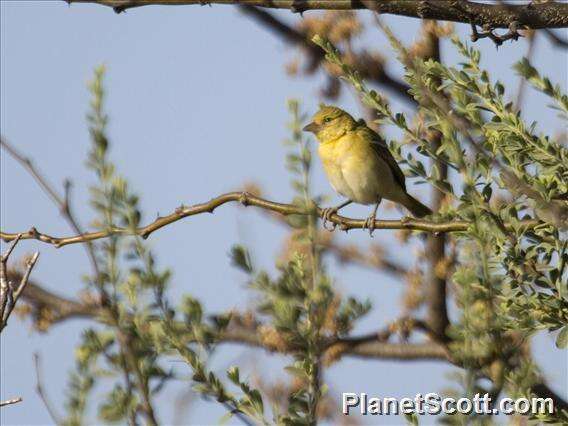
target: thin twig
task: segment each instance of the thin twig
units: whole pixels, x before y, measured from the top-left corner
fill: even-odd
[[[36,168],[30,159],[22,154],[13,146],[6,141],[5,138],[0,136],[0,145],[19,163],[27,170],[41,188],[49,197],[57,207],[73,231],[78,234],[83,234],[82,228],[72,211],[69,200],[69,195],[71,184],[68,180],[64,183],[65,191],[64,197],[60,196],[50,183],[47,180]],[[96,280],[99,276],[99,269],[93,244],[89,241],[85,246]]]
[[[22,401],[23,400],[21,397],[17,397],[15,398],[3,401],[0,401],[0,407],[1,407],[18,403]]]
[[[549,29],[544,29],[544,31],[545,35],[551,39],[552,43],[559,47],[564,49],[568,48],[568,40],[559,36],[553,31]]]
[[[33,354],[35,372],[36,374],[36,391],[43,403],[47,410],[50,417],[54,424],[58,425],[61,424],[60,417],[57,415],[55,410],[49,400],[43,386],[41,364],[40,356],[37,352]]]
[[[7,265],[9,258],[18,242],[20,241],[22,235],[17,235],[5,253],[0,257],[0,331],[1,333],[8,323],[8,319],[17,303],[20,296],[28,283],[30,274],[36,263],[39,256],[39,252],[36,252],[31,258],[26,261],[26,269],[20,280],[18,285],[15,287],[11,285],[8,276],[8,269]]]
[[[520,110],[522,106],[524,93],[525,93],[527,79],[520,75],[519,81],[519,85],[518,85],[516,98],[514,104],[516,110]],[[528,42],[528,46],[525,58],[530,62],[534,53],[535,49],[537,32],[532,31],[528,34],[527,38]]]

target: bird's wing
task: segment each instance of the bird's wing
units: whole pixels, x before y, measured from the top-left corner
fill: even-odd
[[[371,129],[365,124],[361,123],[360,130],[365,133],[364,137],[368,140],[371,139],[371,146],[377,155],[388,164],[392,172],[396,182],[406,191],[405,176],[388,148],[387,144],[381,136]]]

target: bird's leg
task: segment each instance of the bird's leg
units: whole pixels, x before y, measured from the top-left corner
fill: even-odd
[[[379,206],[382,200],[383,199],[379,198],[372,212],[368,217],[365,222],[363,226],[363,229],[368,229],[371,237],[372,237],[375,227],[376,214]]]
[[[326,223],[331,220],[331,216],[336,213],[342,208],[352,203],[352,200],[348,200],[343,203],[335,207],[327,208],[323,209],[321,215],[321,216],[323,220],[323,225],[324,229],[331,231],[335,229],[336,225],[334,223],[332,228],[328,228],[326,227]]]

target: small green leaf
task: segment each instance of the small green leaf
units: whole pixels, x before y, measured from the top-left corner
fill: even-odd
[[[561,349],[568,347],[568,326],[564,326],[561,330],[556,339],[556,346]]]
[[[234,384],[239,385],[240,385],[240,377],[239,368],[235,366],[231,366],[227,371],[227,376]]]

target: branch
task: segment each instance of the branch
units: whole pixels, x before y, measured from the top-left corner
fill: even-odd
[[[495,33],[492,27],[488,25],[483,26],[482,32],[478,31],[476,26],[472,22],[471,25],[472,33],[470,37],[473,43],[480,39],[487,38],[491,39],[497,47],[502,45],[505,41],[510,40],[518,40],[519,37],[523,37],[523,35],[518,32],[519,28],[518,22],[514,21],[510,24],[508,32],[501,35]]]
[[[557,412],[563,410],[568,412],[568,401],[564,400],[562,396],[553,391],[549,386],[544,383],[537,383],[531,386],[531,390],[534,394],[540,397],[545,398],[551,398],[554,402],[553,406]]]
[[[309,69],[315,70],[325,58],[325,53],[312,42],[309,36],[286,24],[267,11],[247,4],[239,6],[240,10],[245,14],[251,17],[262,25],[278,35],[286,42],[302,47],[309,54],[310,64]],[[365,64],[364,61],[354,61],[357,71],[361,74],[363,78],[390,89],[396,94],[408,101],[414,103],[414,98],[408,93],[410,86],[390,75],[382,64],[375,63],[371,64]],[[338,77],[330,75],[333,79]]]
[[[43,385],[41,365],[40,355],[37,352],[33,354],[35,372],[36,376],[36,386],[35,388],[36,392],[42,401],[51,419],[56,426],[62,424],[59,417],[56,413],[48,397]]]
[[[15,398],[3,401],[0,401],[0,407],[1,407],[18,403],[22,401],[23,400],[21,397],[17,397]]]
[[[478,25],[489,25],[493,28],[508,28],[513,21],[533,29],[548,28],[559,28],[568,26],[568,4],[557,3],[510,5],[506,8],[499,5],[473,2],[465,0],[439,1],[427,0],[383,0],[379,1],[347,0],[247,0],[246,5],[277,9],[287,9],[293,12],[304,12],[310,10],[343,10],[364,9],[368,8],[368,3],[373,3],[373,7],[378,13],[404,16],[422,19],[431,19],[467,23],[473,22]],[[209,1],[197,0],[63,0],[69,3],[95,3],[111,7],[118,13],[130,8],[151,5],[164,5],[243,4],[238,0],[213,0]]]
[[[429,265],[427,275],[427,281],[426,296],[428,325],[438,334],[445,337],[447,328],[450,324],[447,309],[447,291],[446,274],[440,274],[440,265],[446,261],[446,234],[430,234],[426,243],[426,255]],[[429,29],[428,21],[422,21],[424,44],[428,47],[424,50],[430,53],[430,57],[425,59],[432,59],[441,64],[440,41],[436,31]],[[444,203],[445,194],[436,187],[432,187],[432,197],[431,204],[433,212],[438,212]],[[442,133],[435,131],[429,131],[426,139],[431,143],[432,149],[436,153],[442,144]],[[448,165],[441,161],[433,160],[442,180],[448,180]]]
[[[72,318],[95,318],[104,314],[100,304],[95,301],[84,302],[80,302],[58,296],[51,292],[46,290],[33,282],[30,282],[27,287],[22,297],[29,305],[33,306],[32,314],[34,318],[34,325],[38,330],[43,331],[47,330],[50,325]],[[16,271],[9,271],[10,276],[18,277],[19,273]]]
[[[551,30],[549,29],[545,29],[545,35],[550,38],[553,44],[557,46],[565,49],[568,48],[568,40],[561,37]]]
[[[39,256],[39,252],[36,252],[31,258],[26,261],[26,269],[24,273],[18,281],[20,283],[16,286],[13,285],[8,277],[7,263],[12,252],[22,236],[18,235],[13,239],[12,243],[5,253],[0,257],[0,331],[1,333],[6,326],[9,318],[22,293],[27,286],[30,274],[36,263]]]
[[[329,347],[336,346],[345,346],[341,351],[342,356],[349,356],[358,358],[377,359],[385,359],[405,361],[420,360],[433,360],[448,361],[448,356],[447,351],[443,346],[433,343],[403,344],[405,343],[385,343],[378,340],[355,343],[352,341],[357,341],[357,337],[352,340],[348,339],[338,339]],[[219,336],[218,343],[238,343],[260,348],[273,352],[288,353],[283,349],[269,347],[263,342],[257,330],[259,327],[251,328],[232,324],[226,331]]]
[[[514,105],[517,111],[520,111],[523,104],[523,100],[525,91],[527,84],[527,79],[520,75],[519,79],[519,83],[515,100]],[[524,57],[531,63],[535,50],[536,38],[537,33],[532,31],[527,34],[527,40],[528,46],[527,51]]]
[[[62,198],[47,180],[34,166],[30,158],[26,157],[10,144],[4,138],[0,136],[0,145],[31,175],[41,188],[51,199],[65,219],[75,234],[83,234],[82,228],[78,221],[75,217],[71,208],[69,201],[70,182],[66,180],[65,187],[65,194]],[[99,276],[99,269],[93,244],[87,241],[85,248],[95,275],[96,280]]]
[[[411,360],[423,359],[442,360],[447,360],[447,352],[443,346],[434,343],[414,344],[399,344],[387,343],[374,339],[360,338],[355,337],[330,341],[329,346],[339,344],[348,346],[350,348],[343,354],[356,357],[384,359]],[[36,284],[32,283],[25,291],[23,297],[33,310],[40,311],[46,307],[52,310],[53,323],[79,318],[87,318],[106,323],[110,321],[109,317],[104,315],[104,308],[90,303],[85,303],[60,296]],[[269,346],[263,341],[259,330],[260,324],[248,321],[238,321],[239,316],[235,315],[229,327],[217,337],[218,343],[237,343],[265,349],[272,352],[279,352],[274,348]],[[10,271],[10,277],[17,278],[20,274],[15,271]],[[34,315],[36,318],[42,315],[35,312]],[[280,352],[287,353],[283,348]]]
[[[18,233],[8,233],[0,230],[0,236],[6,243],[15,240],[19,235],[21,239],[33,239],[59,247],[71,244],[83,243],[108,237],[112,235],[138,235],[145,239],[161,228],[187,217],[205,213],[213,213],[217,207],[230,202],[238,202],[245,206],[254,206],[285,215],[308,215],[312,213],[296,205],[273,202],[250,194],[246,192],[230,192],[212,199],[208,202],[187,207],[182,205],[169,215],[157,219],[153,222],[136,230],[115,226],[108,230],[87,233],[66,237],[56,237],[40,232],[33,226],[28,232]],[[400,220],[375,220],[375,229],[402,229],[437,233],[464,232],[468,230],[470,222],[460,220],[438,223],[426,220],[407,218]],[[360,219],[353,219],[334,214],[329,221],[345,231],[364,228],[366,220]],[[519,225],[529,228],[533,228],[544,223],[535,219],[519,220]],[[321,216],[323,209],[314,206],[316,213]],[[513,224],[505,224],[506,229],[513,229]]]

